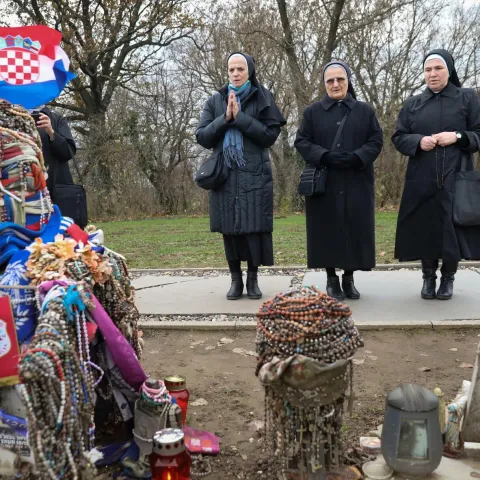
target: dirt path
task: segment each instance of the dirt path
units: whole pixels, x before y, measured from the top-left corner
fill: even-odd
[[[147,372],[154,377],[162,377],[169,374],[181,374],[186,376],[192,402],[200,398],[207,399],[208,406],[191,407],[189,411],[189,422],[191,426],[217,433],[222,439],[222,453],[213,463],[214,472],[206,479],[219,480],[239,478],[253,480],[267,477],[254,473],[261,470],[262,441],[253,424],[263,421],[263,391],[254,373],[256,358],[245,353],[234,353],[233,349],[243,349],[248,352],[255,351],[254,332],[197,333],[173,332],[157,332],[146,335],[144,355],[142,362]],[[380,332],[368,332],[364,334],[365,347],[358,352],[356,358],[365,359],[364,363],[356,366],[354,378],[356,399],[352,418],[346,416],[345,433],[349,441],[358,443],[358,438],[383,422],[385,394],[401,383],[419,383],[428,388],[432,389],[438,386],[444,391],[447,402],[455,395],[463,379],[471,380],[472,370],[459,367],[463,363],[473,363],[480,330],[456,331],[399,331],[388,330]],[[221,338],[228,338],[234,342],[218,346]],[[431,368],[429,372],[418,371],[423,367]]]

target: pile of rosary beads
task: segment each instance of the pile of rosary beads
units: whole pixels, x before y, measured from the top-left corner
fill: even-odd
[[[30,214],[34,213],[39,216],[40,227],[46,225],[50,218],[53,207],[48,190],[46,189],[44,173],[46,170],[43,156],[41,139],[33,119],[21,105],[13,105],[0,98],[0,162],[3,174],[8,186],[0,194],[0,216],[2,221],[11,221],[25,225],[27,208]],[[8,207],[3,199],[6,191],[10,191],[10,195],[21,202],[21,209],[15,209],[16,214]],[[33,192],[37,192],[39,197],[27,199]]]
[[[295,354],[300,354],[327,363],[333,363],[337,360],[350,358],[354,355],[357,348],[363,346],[363,342],[355,326],[348,306],[338,302],[324,293],[313,287],[303,287],[289,290],[265,302],[257,314],[257,352],[259,356],[259,364],[257,372],[263,364],[269,361],[275,356],[282,358],[287,358]]]
[[[21,392],[27,411],[29,442],[34,454],[39,477],[43,479],[80,479],[88,466],[85,455],[93,447],[94,433],[93,417],[94,411],[94,379],[88,367],[87,355],[88,341],[85,337],[79,346],[79,335],[82,339],[86,334],[84,326],[78,322],[79,318],[72,322],[68,320],[67,312],[61,296],[57,296],[44,305],[44,311],[40,317],[35,336],[20,360]]]
[[[272,389],[267,388],[265,394],[265,434],[268,446],[271,450],[276,461],[270,468],[276,464],[276,468],[280,470],[285,477],[287,472],[293,470],[304,472],[307,464],[324,465],[328,468],[339,465],[341,456],[340,445],[340,435],[343,413],[343,398],[331,404],[312,408],[296,408],[286,404]],[[302,442],[309,436],[307,446]],[[322,457],[321,444],[323,444],[325,450]]]
[[[140,315],[135,305],[134,291],[126,264],[122,257],[111,252],[107,252],[102,256],[107,259],[112,270],[112,274],[108,280],[103,284],[95,284],[93,292],[117,327],[118,327],[127,340],[134,349],[136,354],[140,359],[144,341],[140,338],[138,326]]]
[[[291,289],[265,302],[257,314],[257,337],[256,341],[258,357],[256,375],[260,372],[261,367],[276,357],[286,359],[296,354],[300,354],[315,360],[331,364],[339,360],[350,360],[363,342],[354,324],[351,312],[347,305],[340,303],[314,287],[303,287]],[[279,478],[286,479],[290,471],[303,474],[308,470],[314,472],[323,466],[327,469],[339,465],[341,456],[340,436],[346,391],[341,391],[335,402],[325,405],[320,403],[302,402],[313,395],[323,393],[320,385],[315,389],[319,392],[298,390],[296,396],[298,406],[292,405],[273,388],[265,386],[265,435],[275,459],[274,465],[278,470]],[[350,390],[352,390],[352,367],[351,362],[345,374],[345,385],[350,381]]]

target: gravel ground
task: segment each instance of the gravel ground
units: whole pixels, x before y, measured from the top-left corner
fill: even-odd
[[[145,270],[135,269],[130,271],[130,276],[133,279],[148,275],[159,276],[182,276],[189,277],[193,276],[204,277],[215,277],[229,274],[227,269],[211,269],[173,269],[169,270],[155,269],[143,269]],[[295,276],[297,280],[302,278],[308,272],[313,272],[324,271],[321,269],[306,269],[305,267],[297,266],[299,267],[271,268],[259,268],[259,276]],[[403,267],[398,264],[393,265],[386,265],[378,266],[372,271],[407,271],[420,270],[419,265],[415,264]],[[459,266],[459,270],[472,270],[480,273],[480,263],[476,262],[470,264],[464,263]]]

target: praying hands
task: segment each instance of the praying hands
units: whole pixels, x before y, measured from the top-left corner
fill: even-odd
[[[239,111],[239,108],[238,103],[236,99],[235,94],[232,90],[229,95],[226,114],[226,121],[228,122],[232,120],[232,119],[236,119]]]

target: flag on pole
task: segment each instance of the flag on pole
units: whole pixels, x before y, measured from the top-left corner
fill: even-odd
[[[62,34],[56,30],[45,26],[26,26],[24,27],[0,27],[0,97],[14,104],[19,104],[28,109],[34,108],[45,104],[59,96],[66,84],[77,76],[69,71],[70,61],[60,45]]]

